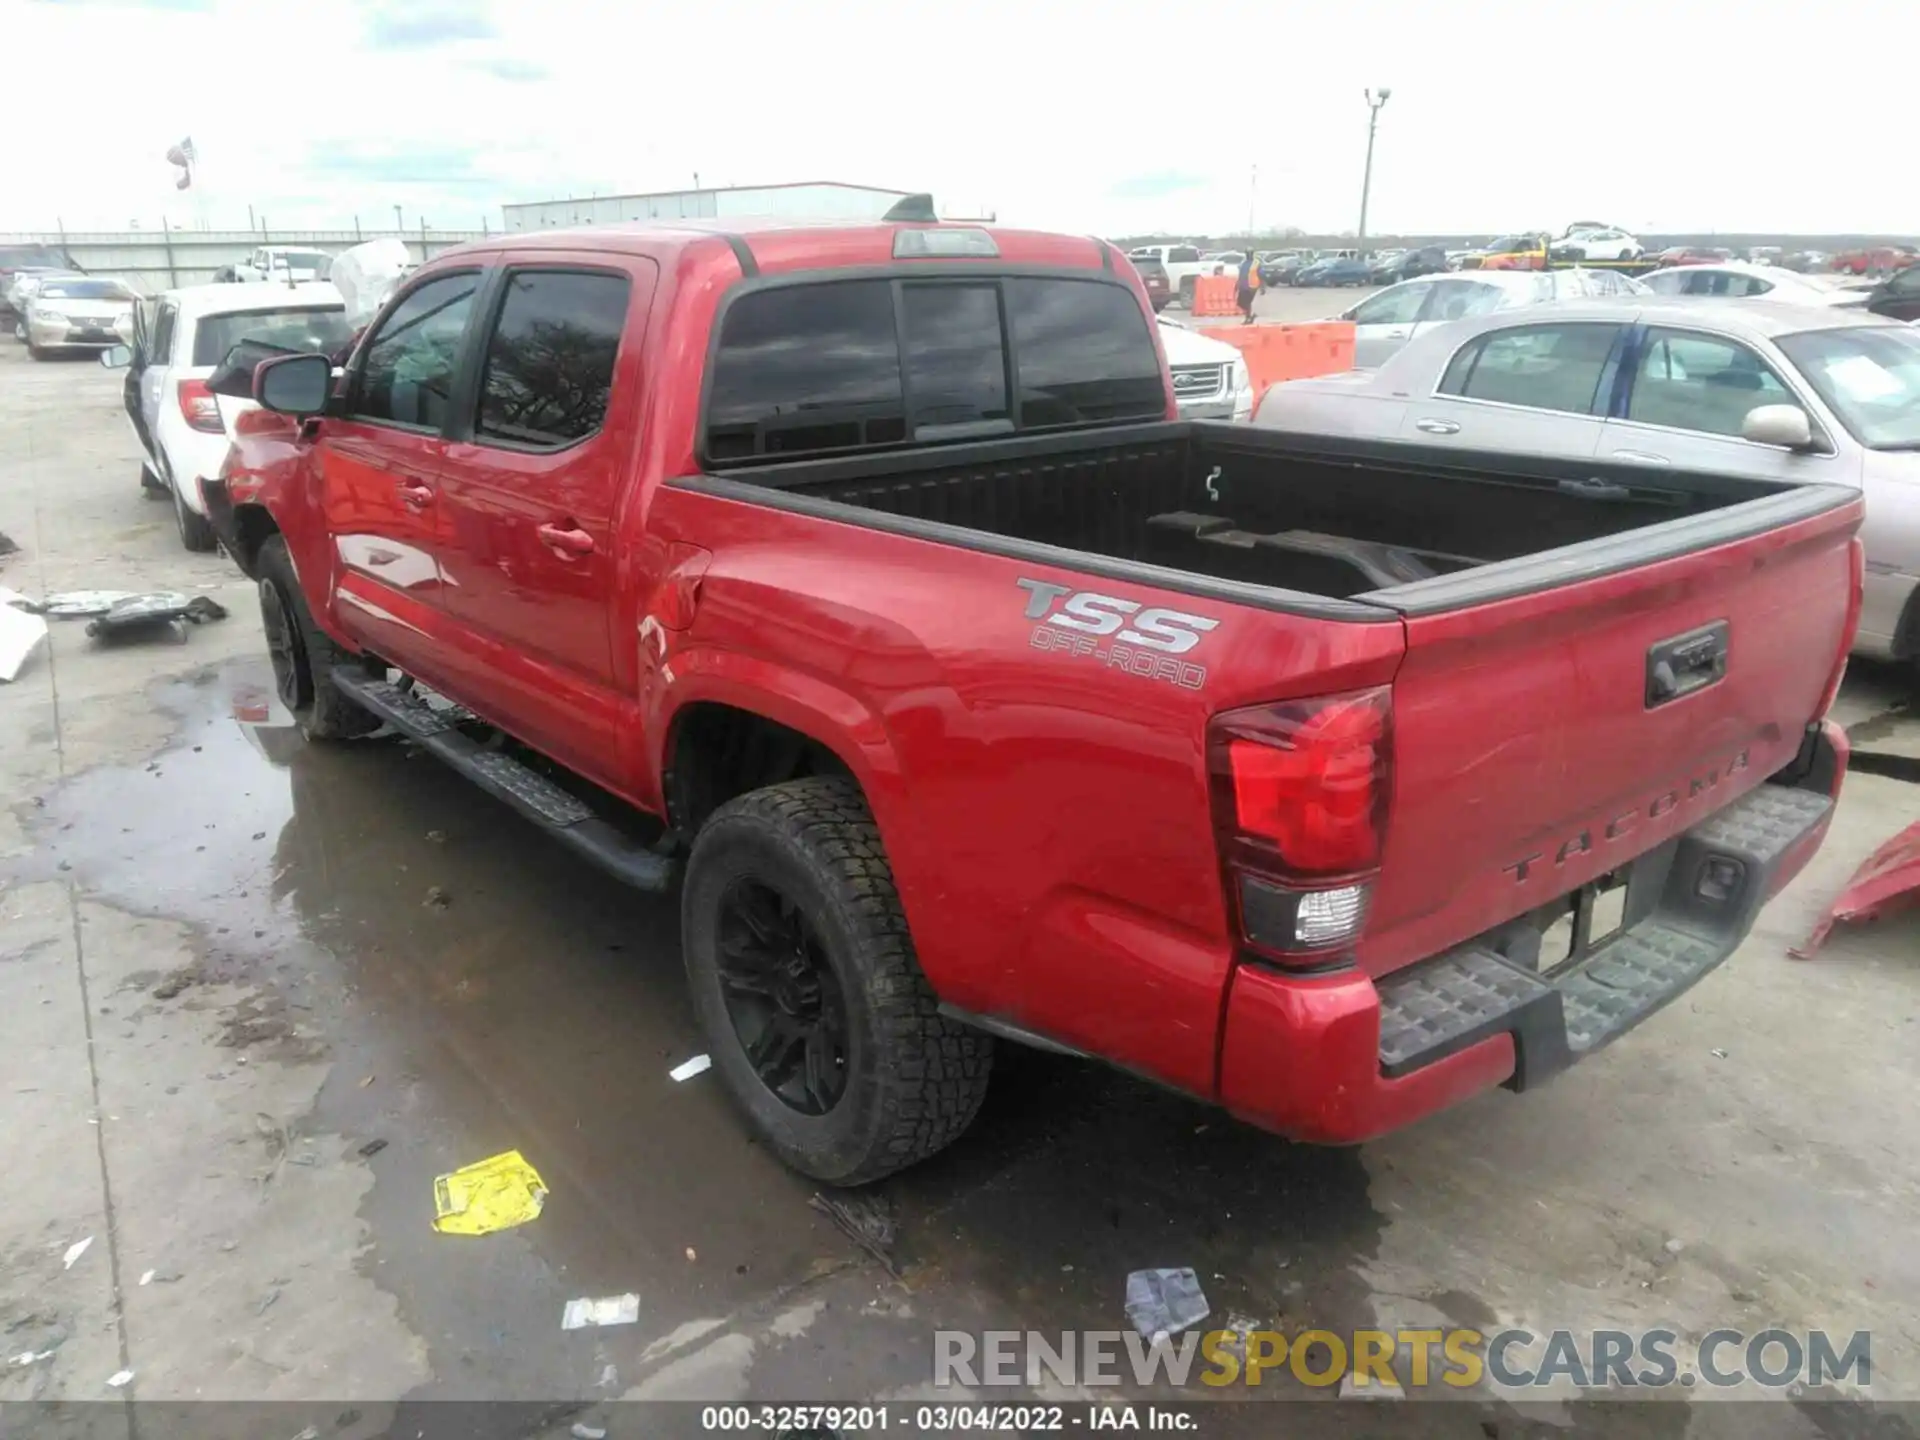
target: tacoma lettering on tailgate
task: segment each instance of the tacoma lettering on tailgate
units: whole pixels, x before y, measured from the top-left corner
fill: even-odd
[[[1642,818],[1655,819],[1714,790],[1722,781],[1748,769],[1750,762],[1749,752],[1743,749],[1723,765],[1689,778],[1683,787],[1669,788],[1652,798],[1650,802],[1630,808],[1612,817],[1598,830],[1587,827],[1563,840],[1551,855],[1554,868],[1562,867],[1571,857],[1592,853],[1600,847],[1623,839],[1636,827]],[[1549,859],[1546,851],[1533,853],[1503,867],[1503,873],[1511,874],[1517,883],[1526,884],[1539,864]]]
[[[1039,622],[1030,635],[1030,647],[1085,658],[1129,674],[1196,690],[1205,686],[1206,667],[1176,658],[1196,649],[1204,634],[1218,627],[1217,619],[1162,607],[1144,607],[1137,601],[1029,578],[1019,578],[1015,583],[1027,592],[1026,619]]]

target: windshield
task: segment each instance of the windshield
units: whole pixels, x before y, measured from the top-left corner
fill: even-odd
[[[1920,449],[1920,334],[1908,327],[1876,326],[1804,332],[1779,338],[1778,345],[1860,443],[1874,449]]]
[[[102,300],[133,302],[137,297],[129,288],[120,282],[109,280],[65,279],[42,280],[37,289],[37,296],[42,299]]]
[[[341,305],[329,307],[293,308],[209,316],[200,319],[193,340],[193,365],[216,366],[234,345],[244,339],[287,352],[331,353],[352,338],[352,330]]]

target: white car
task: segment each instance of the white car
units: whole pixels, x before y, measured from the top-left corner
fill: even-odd
[[[1336,316],[1355,324],[1355,367],[1365,369],[1380,365],[1415,337],[1450,321],[1562,299],[1643,295],[1648,293],[1631,278],[1610,272],[1572,269],[1543,272],[1511,271],[1441,272],[1412,278],[1385,288]]]
[[[255,249],[247,261],[233,267],[234,278],[241,283],[254,282],[305,283],[326,280],[333,257],[330,253],[306,247],[280,246],[263,246]]]
[[[353,337],[340,292],[329,282],[289,286],[283,283],[213,284],[168,291],[144,308],[131,345],[103,356],[107,364],[129,368],[124,399],[130,422],[143,451],[142,484],[171,495],[183,546],[192,551],[210,551],[217,546],[199,481],[217,475],[229,448],[233,421],[253,403],[213,394],[206,381],[234,345],[245,339],[286,351],[334,353]]]
[[[1244,421],[1251,419],[1254,397],[1249,371],[1239,351],[1233,346],[1194,332],[1175,322],[1161,318],[1157,325],[1171,371],[1176,402],[1181,419],[1221,419]]]
[[[1804,275],[1783,267],[1737,262],[1678,266],[1652,272],[1640,278],[1654,293],[1665,295],[1741,299],[1765,297],[1774,301],[1821,306],[1864,307],[1868,292],[1830,283],[1829,278]]]
[[[132,334],[137,294],[121,281],[85,275],[42,277],[25,299],[15,333],[26,342],[33,359],[40,360],[59,352],[77,350],[103,350],[122,343]]]
[[[1158,244],[1138,247],[1129,251],[1129,259],[1154,259],[1160,261],[1167,271],[1169,287],[1174,297],[1190,307],[1195,279],[1215,274],[1215,264],[1211,261],[1203,261],[1200,249],[1192,245]]]
[[[1631,234],[1615,228],[1578,229],[1551,243],[1551,252],[1557,258],[1616,261],[1637,259],[1644,253],[1641,243]]]

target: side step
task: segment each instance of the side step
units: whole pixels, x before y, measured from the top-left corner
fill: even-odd
[[[584,802],[510,755],[487,748],[455,728],[469,716],[462,709],[440,710],[390,683],[335,670],[332,682],[349,698],[496,797],[507,802],[541,828],[623,882],[643,891],[665,893],[677,876],[676,862],[645,846],[594,813]]]

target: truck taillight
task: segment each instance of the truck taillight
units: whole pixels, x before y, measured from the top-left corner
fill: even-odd
[[[1237,710],[1215,717],[1208,734],[1217,824],[1232,899],[1246,943],[1281,958],[1316,962],[1354,942],[1363,927],[1384,841],[1391,777],[1391,696],[1385,687]]]
[[[217,398],[202,379],[183,379],[177,385],[177,398],[180,411],[189,426],[194,430],[207,433],[224,433],[224,427]]]

